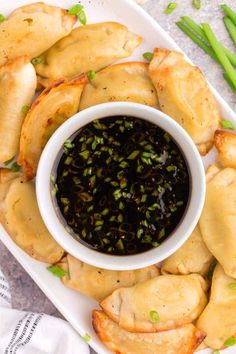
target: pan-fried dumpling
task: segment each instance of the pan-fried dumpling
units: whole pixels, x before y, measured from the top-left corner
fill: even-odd
[[[46,78],[50,81],[63,77],[71,78],[77,75],[91,70],[98,71],[115,62],[116,60],[130,56],[135,48],[140,44],[142,39],[138,36],[128,31],[127,27],[115,22],[103,22],[105,23],[100,23],[81,26],[73,30],[70,35],[69,35],[58,42],[44,54],[45,62],[36,65],[36,72],[42,77]]]
[[[8,60],[27,54],[31,59],[38,56],[49,48],[60,39],[70,33],[78,17],[69,15],[66,10],[53,6],[47,5],[42,2],[37,2],[39,3],[30,4],[17,9],[4,21],[0,25],[0,67]]]
[[[113,292],[113,294],[101,302],[101,306],[105,313],[122,328],[131,332],[157,332],[172,329],[191,322],[195,320],[200,315],[207,303],[207,298],[205,292],[207,288],[205,280],[198,274],[192,274],[190,275],[163,275],[141,283],[129,288],[121,288]]]
[[[13,172],[9,169],[5,168],[0,168],[0,202],[2,202],[5,198],[9,189],[11,183],[13,179],[18,178],[20,175],[20,173]],[[0,209],[0,214],[1,212],[1,207]]]
[[[108,318],[104,312],[95,310],[93,312],[93,326],[100,340],[113,352],[119,354],[152,354],[156,353],[161,354],[193,354],[203,340],[205,336],[204,332],[196,329],[196,327],[191,324],[186,325],[176,329],[159,333],[131,333],[121,329],[118,325]]]
[[[221,164],[222,166],[227,167],[231,167],[236,168],[236,135],[230,132],[218,130],[215,133],[215,134],[214,140],[215,146],[218,152],[218,160]]]
[[[231,168],[228,168],[216,171],[213,175],[211,179],[208,177],[206,196],[204,208],[199,222],[201,233],[206,246],[222,266],[227,275],[236,278],[236,210],[235,206],[236,196],[236,170]]]
[[[182,247],[164,261],[161,268],[162,273],[180,274],[184,274],[197,273],[202,275],[206,275],[212,262],[214,258],[207,248],[202,238],[200,231],[199,225],[198,224],[189,238]]]
[[[145,104],[151,106],[158,106],[158,101],[155,88],[154,87],[149,76],[148,69],[148,64],[140,62],[129,62],[110,66],[96,74],[96,76],[85,88],[81,98],[80,111],[91,106],[102,103],[116,101],[127,101]]]
[[[32,106],[25,119],[23,124],[20,142],[20,154],[18,159],[18,163],[23,166],[24,173],[27,179],[31,179],[35,176],[39,159],[43,149],[51,136],[59,126],[78,111],[81,94],[85,85],[87,82],[87,78],[84,74],[72,80],[63,79],[54,83],[43,91]]]
[[[33,66],[27,57],[24,56],[17,59],[10,61],[5,65],[0,68],[0,164],[10,159],[16,155],[19,149],[20,134],[24,116],[22,110],[24,106],[30,105],[35,93],[36,85],[36,74]]]
[[[93,298],[98,301],[102,300],[112,293],[115,290],[121,287],[129,287],[135,285],[135,284],[149,279],[159,275],[159,271],[156,266],[152,266],[137,270],[125,271],[114,271],[97,268],[82,262],[70,255],[67,255],[58,265],[68,273],[62,278],[62,282],[69,287],[79,291],[88,296]]]
[[[56,263],[62,258],[64,251],[56,242],[50,234],[44,224],[39,211],[36,199],[34,182],[23,182],[22,178],[19,177],[13,180],[4,199],[0,204],[0,210],[1,222],[17,245],[32,257],[40,261],[47,263]]]
[[[205,332],[207,335],[204,342],[209,347],[213,349],[223,349],[225,341],[232,337],[236,337],[236,293],[235,289],[236,283],[235,279],[227,276],[224,272],[222,267],[218,264],[216,267],[213,275],[211,291],[210,300],[197,322],[197,327]]]
[[[219,108],[215,99],[209,88],[206,80],[199,68],[193,66],[186,61],[182,53],[157,48],[154,52],[154,57],[150,64],[149,70],[153,83],[156,88],[159,102],[161,110],[177,121],[189,134],[198,148],[200,153],[204,155],[210,150],[213,145],[215,130],[219,127],[220,115]]]

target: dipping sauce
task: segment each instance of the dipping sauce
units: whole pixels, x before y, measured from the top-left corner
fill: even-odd
[[[182,153],[174,141],[165,131],[153,124],[144,120],[132,117],[116,116],[94,121],[80,129],[71,140],[67,140],[64,145],[64,151],[58,166],[56,180],[56,199],[61,213],[76,239],[88,247],[103,253],[117,255],[130,255],[140,253],[159,246],[166,239],[179,223],[185,211],[189,197],[189,175],[187,166]]]

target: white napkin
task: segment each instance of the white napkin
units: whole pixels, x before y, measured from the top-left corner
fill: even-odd
[[[67,322],[44,314],[36,314],[28,312],[24,312],[12,309],[11,302],[11,296],[9,286],[1,271],[0,272],[0,354],[89,354],[89,350],[88,346],[79,336]]]

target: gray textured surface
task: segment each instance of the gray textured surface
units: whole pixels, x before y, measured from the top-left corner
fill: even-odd
[[[150,0],[143,6],[176,41],[182,49],[186,52],[196,65],[200,67],[206,75],[209,80],[221,94],[226,101],[230,104],[233,109],[236,109],[236,96],[225,83],[222,77],[222,70],[206,55],[177,29],[174,22],[182,15],[189,15],[194,18],[197,22],[207,22],[211,24],[213,28],[217,33],[219,39],[233,51],[234,47],[224,27],[222,20],[222,14],[219,5],[223,1],[219,0],[202,0],[203,7],[200,11],[194,10],[191,5],[192,0],[177,0],[178,6],[176,10],[170,15],[162,14],[169,1],[159,0]],[[0,242],[0,266],[7,277],[9,281],[12,292],[13,302],[13,306],[18,309],[42,312],[57,316],[61,316],[58,312],[33,281]],[[235,0],[226,0],[227,4],[236,8]]]

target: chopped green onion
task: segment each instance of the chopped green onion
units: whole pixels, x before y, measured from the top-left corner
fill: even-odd
[[[90,335],[86,333],[82,338],[87,344],[91,339],[91,336]]]
[[[145,59],[150,62],[153,58],[154,54],[151,52],[145,52],[143,55],[144,59]]]
[[[120,199],[122,196],[122,194],[121,189],[118,189],[114,191],[113,195],[115,199],[116,200]]]
[[[71,149],[75,146],[74,145],[69,139],[65,141],[64,146],[66,149]]]
[[[70,202],[68,198],[60,198],[60,200],[63,205],[67,205],[71,203]]]
[[[79,4],[74,5],[72,8],[71,7],[68,11],[68,14],[71,15],[76,15],[76,16],[84,9],[83,5]]]
[[[141,198],[141,202],[144,203],[146,202],[147,198],[147,194],[143,194]]]
[[[31,62],[33,65],[42,64],[45,62],[45,58],[42,56],[38,56],[40,57],[36,57],[31,60]]]
[[[228,285],[229,289],[234,290],[236,290],[236,282],[232,283],[231,283]]]
[[[26,116],[30,108],[30,106],[26,105],[24,105],[21,109],[21,114],[25,116],[25,114]]]
[[[104,216],[107,216],[105,215],[109,214],[109,209],[107,208],[105,209],[100,213]]]
[[[70,165],[73,159],[71,156],[68,156],[65,161],[65,163],[64,161],[65,165]]]
[[[88,70],[87,76],[90,81],[93,81],[91,80],[95,79],[96,75],[96,72],[92,70],[90,70],[89,72]]]
[[[228,120],[221,120],[221,124],[222,128],[232,130],[234,130],[234,126],[232,122]]]
[[[171,166],[167,166],[166,169],[168,172],[171,172],[176,170],[176,166],[170,165]]]
[[[235,25],[236,25],[236,14],[228,5],[224,4],[222,4],[221,7],[228,17],[232,20]]]
[[[224,68],[226,72],[231,80],[234,86],[236,87],[236,72],[233,67],[224,51],[218,41],[213,32],[211,28],[208,23],[204,23],[203,22],[202,27],[209,41],[217,56],[219,61]]]
[[[21,167],[21,166],[16,163],[18,162],[16,162],[12,164],[11,169],[12,172],[16,172],[20,171]]]
[[[129,160],[133,160],[136,159],[137,155],[138,156],[140,152],[139,150],[135,150],[127,157]]]
[[[3,23],[1,22],[5,21],[5,16],[2,14],[0,14],[0,23]]]
[[[124,168],[128,166],[129,165],[126,161],[122,161],[119,165],[120,167]]]
[[[172,2],[168,4],[166,10],[163,12],[166,14],[170,14],[176,9],[177,5],[177,3],[173,2]]]
[[[144,235],[142,239],[142,242],[145,243],[151,243],[152,239],[153,238],[149,235]]]
[[[193,0],[192,3],[194,8],[198,10],[201,8],[201,0]]]
[[[84,150],[84,151],[80,153],[80,157],[81,156],[85,159],[87,160],[88,159],[90,154],[89,150]]]
[[[55,265],[47,267],[47,270],[51,272],[54,276],[61,278],[65,276],[67,273],[67,272],[58,266]]]
[[[223,345],[228,347],[236,345],[236,337],[230,337],[232,338],[228,338],[224,343],[225,344]]]
[[[149,315],[151,319],[151,321],[155,323],[160,322],[160,317],[157,311],[155,310],[151,310],[149,313]]]
[[[158,235],[158,239],[160,239],[164,237],[165,235],[165,228],[163,228],[159,231]]]
[[[10,159],[4,162],[4,165],[7,166],[12,163],[15,158],[15,156]]]
[[[84,10],[80,12],[78,18],[81,24],[86,25],[87,21],[87,19],[85,11]]]
[[[124,245],[122,239],[119,239],[117,243],[116,244],[118,250],[124,250]]]
[[[225,17],[223,18],[225,26],[228,31],[228,32],[230,35],[234,43],[236,44],[236,29],[235,25],[231,19],[227,16],[223,16]]]

